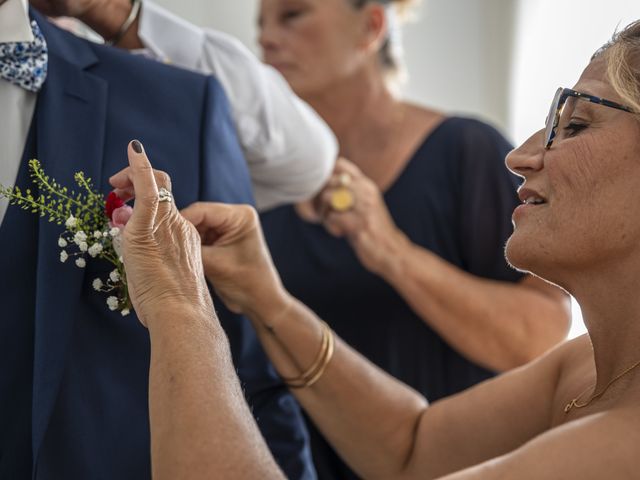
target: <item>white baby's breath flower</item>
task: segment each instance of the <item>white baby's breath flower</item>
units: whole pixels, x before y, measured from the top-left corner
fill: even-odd
[[[89,248],[87,242],[80,242],[80,244],[78,246],[81,252],[87,252],[88,248]]]
[[[60,252],[60,262],[64,263],[65,262],[67,261],[68,257],[67,251],[63,250]]]
[[[77,267],[82,268],[86,267],[86,262],[84,258],[81,257],[76,259],[75,263]]]
[[[81,243],[86,242],[87,238],[87,236],[85,232],[83,231],[78,231],[74,236],[74,243],[79,246]]]
[[[118,307],[119,303],[118,298],[114,296],[111,296],[107,298],[106,302],[108,306],[111,311],[115,311]]]
[[[77,224],[77,219],[72,215],[70,215],[67,220],[66,219],[65,226],[68,228],[74,228]]]
[[[94,237],[94,238],[98,239],[102,237],[102,235],[103,235],[101,231],[95,231],[93,235]]]
[[[117,237],[112,238],[112,245],[114,252],[115,250],[116,255],[120,256],[122,251],[122,240],[123,240],[121,235],[115,236]]]
[[[109,233],[111,237],[116,237],[120,235],[120,229],[116,227],[113,227],[110,231]]]
[[[60,248],[64,248],[67,247],[68,243],[67,242],[64,238],[60,237],[58,240],[58,245]]]
[[[94,243],[88,250],[89,255],[93,258],[94,258],[98,255],[103,251],[103,246],[99,243]]]
[[[121,314],[122,316],[126,316],[130,314],[130,310],[126,308],[122,310],[121,309]]]
[[[99,278],[94,279],[92,286],[93,285],[94,290],[99,291],[103,288],[104,285],[101,279]]]
[[[119,274],[118,270],[113,270],[110,274],[109,276],[112,282],[117,283],[119,280],[120,282],[120,272]]]

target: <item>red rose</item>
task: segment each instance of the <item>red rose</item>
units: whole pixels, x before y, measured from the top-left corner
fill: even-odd
[[[111,191],[108,196],[105,203],[105,214],[111,221],[112,219],[113,211],[125,205],[125,203],[117,196],[115,192]]]

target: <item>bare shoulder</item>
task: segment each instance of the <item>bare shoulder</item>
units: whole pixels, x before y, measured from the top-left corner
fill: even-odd
[[[408,470],[417,479],[427,471],[435,476],[475,465],[481,465],[517,451],[530,442],[552,430],[554,414],[557,410],[564,411],[563,396],[556,394],[566,371],[571,371],[573,365],[579,365],[589,359],[590,343],[588,338],[580,338],[562,344],[536,360],[519,368],[512,370],[451,397],[434,403],[423,417],[417,435],[415,462]],[[446,438],[451,439],[451,443],[443,442],[441,437],[434,443],[433,431],[446,432]],[[515,476],[503,478],[520,478]]]
[[[565,374],[577,368],[586,364],[591,367],[593,366],[593,348],[588,334],[584,334],[574,339],[567,341],[555,348],[555,354],[561,370],[561,374]]]
[[[551,412],[550,421],[552,427],[566,423],[564,409],[569,402],[595,382],[595,368],[592,345],[589,336],[585,334],[564,344],[557,348],[558,375],[556,385],[551,402]]]
[[[637,446],[640,441],[640,394],[637,389],[629,388],[618,401],[594,408],[591,412],[582,412],[580,417],[572,419],[564,413],[565,402],[583,386],[593,381],[593,357],[590,339],[585,335],[560,346],[538,361],[538,368],[546,372],[545,377],[551,372],[556,372],[554,394],[549,406],[552,412],[550,425],[515,448],[491,459],[446,477],[447,480],[485,480],[515,478],[520,480],[577,478],[588,479],[614,478],[618,479],[637,478],[637,473],[640,469],[640,458],[637,454]],[[532,413],[534,397],[530,397],[527,412]],[[511,425],[517,425],[514,418]]]

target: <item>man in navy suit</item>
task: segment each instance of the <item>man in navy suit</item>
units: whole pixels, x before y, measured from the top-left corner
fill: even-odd
[[[0,479],[150,479],[149,438],[147,395],[149,345],[147,332],[136,319],[108,311],[104,296],[91,288],[92,279],[106,275],[110,267],[97,261],[89,261],[85,269],[60,262],[57,240],[62,228],[14,207],[0,204],[0,309]],[[27,10],[26,0],[0,0],[0,183],[30,187],[26,161],[37,157],[49,175],[64,184],[71,184],[74,172],[84,171],[104,193],[109,191],[107,178],[126,165],[126,144],[134,137],[143,141],[156,166],[172,175],[174,197],[179,208],[200,200],[246,203],[252,201],[248,176],[222,89],[214,79],[176,69],[83,41],[54,27],[35,12]],[[239,375],[264,437],[289,478],[314,478],[299,409],[267,362],[247,320],[221,310],[220,316],[227,331]],[[17,45],[39,45],[33,50],[38,59],[21,58],[25,49]]]

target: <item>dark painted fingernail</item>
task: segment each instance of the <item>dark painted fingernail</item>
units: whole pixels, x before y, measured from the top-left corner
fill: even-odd
[[[135,152],[139,154],[143,153],[143,147],[141,143],[137,140],[133,140],[132,143],[132,147]]]

